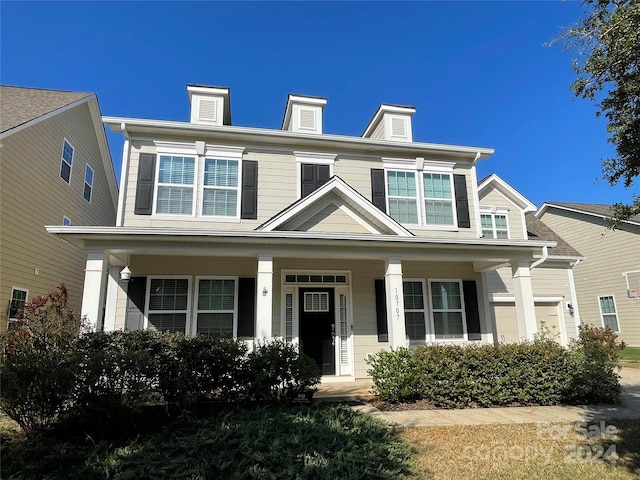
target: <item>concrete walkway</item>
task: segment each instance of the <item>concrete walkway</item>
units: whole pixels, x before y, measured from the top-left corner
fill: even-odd
[[[405,427],[495,424],[528,423],[549,422],[553,423],[582,421],[591,423],[609,419],[640,419],[640,369],[625,368],[621,370],[621,384],[624,388],[621,405],[562,406],[514,407],[503,407],[447,410],[443,409],[399,411],[381,411],[367,403],[352,407],[360,411],[369,413],[384,420],[394,429],[400,430]],[[372,396],[368,391],[371,387],[371,381],[358,381],[347,384],[336,383],[323,385],[314,398],[340,398],[339,392],[344,399],[370,400]]]

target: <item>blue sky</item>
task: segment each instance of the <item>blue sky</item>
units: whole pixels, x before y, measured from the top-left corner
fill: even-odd
[[[189,121],[187,82],[231,87],[232,120],[235,125],[279,129],[288,93],[316,95],[329,98],[324,117],[324,132],[359,136],[381,102],[416,106],[413,127],[415,141],[489,147],[497,152],[478,166],[478,178],[495,172],[539,206],[549,200],[594,203],[629,201],[634,190],[609,186],[601,177],[600,159],[615,154],[607,139],[604,120],[595,118],[595,107],[587,101],[573,99],[568,87],[573,79],[570,53],[542,45],[578,19],[582,8],[575,2],[557,1],[535,2],[229,2],[1,2],[0,7],[0,82],[10,85],[97,92],[103,115]],[[114,164],[119,175],[123,138],[108,132]]]

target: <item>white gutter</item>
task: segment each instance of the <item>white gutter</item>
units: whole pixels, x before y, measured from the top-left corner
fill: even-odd
[[[548,246],[543,246],[542,249],[542,257],[536,261],[531,264],[530,269],[532,269],[543,263],[547,260],[548,256]]]
[[[120,124],[120,129],[124,136],[125,140],[123,150],[121,165],[121,175],[120,180],[118,202],[116,222],[116,226],[120,227],[124,225],[124,214],[125,192],[127,188],[128,174],[129,166],[130,144],[129,136],[127,132],[125,123],[124,122]]]

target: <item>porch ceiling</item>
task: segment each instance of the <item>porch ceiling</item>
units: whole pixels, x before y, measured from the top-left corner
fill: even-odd
[[[87,250],[104,250],[119,258],[133,254],[160,255],[218,256],[256,257],[260,255],[270,255],[275,258],[298,257],[302,258],[377,259],[396,257],[406,260],[425,261],[469,261],[486,266],[503,264],[512,260],[530,260],[544,246],[554,247],[556,242],[522,240],[456,239],[437,237],[406,237],[394,235],[347,234],[284,231],[268,232],[246,231],[226,231],[180,230],[160,228],[54,226],[46,226],[47,231],[66,241],[77,245]]]

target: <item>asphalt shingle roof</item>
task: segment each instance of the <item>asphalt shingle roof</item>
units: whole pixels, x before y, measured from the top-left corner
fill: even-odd
[[[528,238],[531,240],[556,241],[558,246],[549,248],[549,255],[554,256],[562,256],[579,257],[582,255],[565,241],[542,221],[530,213],[525,214],[525,215]]]
[[[87,93],[29,88],[25,87],[4,86],[0,86],[0,133],[7,131],[72,103],[76,101],[91,95],[91,93]]]
[[[613,215],[613,211],[610,205],[602,204],[575,203],[569,202],[544,202],[549,205],[567,208],[579,211],[584,213],[610,217]],[[629,219],[636,222],[640,222],[640,215],[635,215]]]

